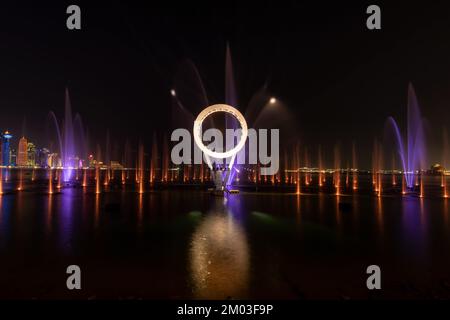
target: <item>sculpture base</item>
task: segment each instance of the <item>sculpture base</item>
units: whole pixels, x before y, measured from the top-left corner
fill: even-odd
[[[209,188],[211,189],[207,189],[211,192],[212,195],[217,196],[221,196],[223,197],[226,193],[231,194],[238,194],[240,191],[236,189],[229,189],[225,188],[224,190],[217,190],[213,188]]]

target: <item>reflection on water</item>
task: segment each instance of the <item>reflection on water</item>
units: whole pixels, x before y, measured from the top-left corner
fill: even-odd
[[[243,228],[235,219],[232,212],[228,210],[226,206],[222,204],[220,200],[217,200],[213,209],[205,215],[194,232],[192,237],[190,249],[190,254],[191,276],[192,276],[194,296],[201,299],[223,299],[228,297],[237,298],[245,298],[248,284],[249,260],[249,250],[246,237]]]
[[[94,215],[95,227],[97,227],[99,222],[100,210],[100,195],[101,194],[97,193],[95,195],[95,208]]]
[[[379,264],[394,283],[384,282],[383,292],[395,292],[392,296],[401,297],[403,292],[396,292],[402,283],[420,285],[421,278],[429,279],[433,276],[433,283],[450,283],[450,238],[449,199],[394,195],[375,196],[356,192],[337,196],[325,193],[296,195],[292,194],[242,192],[227,199],[214,197],[202,190],[152,190],[139,195],[131,186],[124,189],[111,187],[109,192],[96,193],[94,188],[64,188],[53,194],[34,192],[25,186],[26,191],[6,193],[0,199],[0,274],[10,274],[12,269],[17,272],[15,277],[0,278],[0,297],[8,296],[3,289],[6,285],[16,297],[41,297],[42,283],[31,282],[18,276],[33,271],[33,277],[45,282],[52,282],[68,264],[82,263],[92,275],[86,292],[93,295],[111,294],[104,282],[115,277],[118,296],[139,296],[135,290],[144,297],[219,298],[288,298],[309,297],[333,298],[342,296],[363,297],[354,276],[360,277],[368,263]],[[57,298],[68,293],[54,293],[51,297]],[[60,283],[53,283],[53,287],[58,288]],[[142,286],[146,278],[149,285]],[[106,269],[108,277],[102,276]]]
[[[377,219],[376,219],[380,234],[383,234],[384,228],[383,209],[382,197],[377,197],[376,202],[377,209],[376,210]]]
[[[423,199],[415,198],[406,198],[402,201],[403,211],[402,213],[403,221],[402,225],[403,229],[404,244],[403,249],[406,251],[415,251],[414,257],[417,261],[426,258],[426,249],[428,240],[427,235],[427,224],[424,209]]]
[[[444,220],[444,224],[447,225],[448,223],[449,216],[448,203],[448,199],[447,197],[443,203]]]
[[[52,216],[53,200],[53,195],[51,194],[49,194],[47,202],[47,213],[45,221],[46,221],[46,234],[47,236],[51,234],[52,230],[52,220],[53,214]]]
[[[60,239],[59,243],[64,253],[69,253],[71,249],[72,243],[72,238],[74,230],[73,226],[74,214],[73,210],[74,208],[73,202],[77,200],[78,194],[74,189],[69,188],[62,193],[60,197],[61,201],[57,202],[60,207],[58,208],[59,216],[58,214],[59,225],[59,229],[58,231]]]

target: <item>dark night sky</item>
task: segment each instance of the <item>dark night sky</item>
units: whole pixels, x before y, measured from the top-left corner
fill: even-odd
[[[94,141],[104,143],[106,130],[110,130],[112,139],[122,143],[124,139],[151,141],[153,131],[161,132],[169,127],[171,100],[169,93],[178,65],[185,59],[190,59],[196,64],[207,89],[210,102],[224,102],[224,67],[226,43],[230,45],[234,66],[240,108],[244,109],[253,94],[267,81],[269,92],[281,100],[291,112],[297,126],[299,138],[314,152],[318,143],[322,144],[330,163],[333,145],[339,140],[346,155],[353,139],[357,143],[361,164],[368,168],[374,136],[382,137],[385,118],[391,114],[405,128],[407,88],[409,80],[414,84],[423,114],[429,121],[430,161],[440,161],[442,127],[450,127],[450,11],[448,5],[427,2],[386,4],[378,2],[382,10],[382,31],[370,31],[365,28],[367,2],[351,6],[341,1],[312,5],[313,1],[262,1],[244,4],[240,1],[190,2],[181,6],[178,1],[153,1],[149,4],[112,1],[102,4],[73,1],[69,2],[60,1],[56,6],[43,2],[15,5],[0,3],[0,129],[10,129],[17,137],[23,132],[39,145],[45,145],[45,118],[50,109],[63,118],[64,86],[69,86],[73,110],[80,113]],[[82,31],[66,30],[66,6],[77,3],[82,9]]]

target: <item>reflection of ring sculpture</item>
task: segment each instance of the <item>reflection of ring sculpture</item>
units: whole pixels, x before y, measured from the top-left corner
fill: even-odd
[[[248,292],[250,261],[248,243],[242,226],[234,219],[232,215],[226,215],[227,211],[220,208],[215,208],[205,216],[199,224],[192,236],[189,255],[191,277],[192,281],[194,297],[198,299],[224,299],[231,297],[240,299],[246,297]]]
[[[199,114],[194,122],[193,133],[195,142],[200,149],[207,155],[214,158],[221,159],[235,156],[244,146],[248,135],[248,129],[246,121],[242,114],[238,110],[231,106],[224,104],[216,104],[206,108]],[[215,152],[209,149],[203,144],[202,137],[202,124],[205,119],[210,115],[217,112],[223,112],[228,113],[232,115],[237,119],[240,124],[242,133],[239,141],[237,145],[232,149],[225,152]]]

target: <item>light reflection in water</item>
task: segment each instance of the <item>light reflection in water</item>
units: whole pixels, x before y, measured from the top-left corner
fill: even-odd
[[[59,221],[59,230],[60,244],[64,252],[68,253],[71,251],[74,232],[74,218],[73,216],[74,200],[76,196],[76,189],[69,188],[64,190],[59,199],[60,199],[59,205],[60,207],[58,211],[59,213],[58,217]]]
[[[249,270],[249,250],[246,237],[243,228],[234,217],[232,212],[217,200],[216,208],[210,211],[202,220],[192,236],[190,250],[190,257],[191,277],[193,284],[193,293],[196,298],[205,299],[223,299],[228,297],[237,298],[242,298],[246,296],[248,284]]]
[[[94,225],[96,229],[98,226],[100,212],[100,194],[96,192],[95,197],[95,210]]]
[[[384,229],[383,212],[382,197],[377,197],[376,202],[376,218],[379,231],[382,235],[384,233]]]
[[[335,196],[336,200],[335,202],[336,206],[335,205],[336,220],[336,224],[338,228],[338,230],[341,230],[341,217],[342,217],[340,208],[339,207],[340,200],[341,196],[339,194]]]
[[[324,212],[325,198],[325,194],[321,192],[320,191],[318,195],[319,199],[318,205],[319,207],[319,220],[322,224],[324,221]]]
[[[296,218],[297,224],[300,224],[301,222],[301,207],[300,194],[297,194],[296,197]]]
[[[424,260],[426,252],[427,243],[426,228],[426,222],[424,218],[424,214],[423,199],[405,197],[402,202],[403,208],[402,217],[402,221],[404,245],[403,249],[407,251],[414,251],[416,257],[421,260]]]
[[[1,229],[3,217],[3,200],[2,202],[3,197],[1,195],[0,198],[0,231]]]
[[[138,208],[138,224],[137,222],[138,231],[142,231],[143,223],[143,193],[139,193]]]
[[[46,234],[49,236],[51,234],[52,228],[52,210],[53,198],[52,194],[49,194],[48,197],[47,203],[47,207],[46,226]]]
[[[448,208],[448,199],[446,199],[448,198],[444,199],[444,221],[446,227],[448,224],[448,215],[449,217]]]
[[[359,204],[358,199],[353,193],[352,200],[352,208],[353,206],[352,215],[353,217],[352,222],[353,220],[355,230],[358,231],[359,229]]]
[[[11,222],[12,212],[14,209],[14,202],[12,197],[0,196],[0,247],[5,247],[10,236],[12,231]]]

